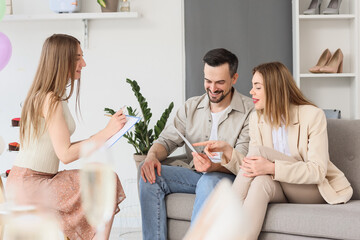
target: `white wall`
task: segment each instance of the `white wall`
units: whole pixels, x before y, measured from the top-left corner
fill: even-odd
[[[171,118],[184,100],[183,46],[183,24],[182,1],[154,0],[131,0],[131,10],[139,12],[141,17],[136,19],[89,20],[89,49],[83,49],[87,67],[83,69],[81,81],[81,105],[82,119],[76,119],[75,108],[75,98],[71,99],[69,106],[77,123],[77,128],[72,138],[75,141],[87,138],[105,126],[108,120],[103,114],[103,107],[119,108],[125,104],[138,108],[138,105],[129,85],[125,81],[126,77],[137,80],[152,110],[154,123],[172,100],[175,105]],[[73,35],[83,42],[83,25],[80,19],[67,21],[40,21],[0,22],[0,31],[6,34],[10,39],[13,49],[12,57],[9,63],[0,73],[0,134],[7,143],[19,140],[18,135],[19,129],[10,127],[12,118],[20,117],[21,109],[20,104],[24,99],[35,73],[43,42],[49,36],[54,33],[65,33]],[[132,159],[133,148],[122,138],[112,149],[117,161],[116,170],[122,181],[136,177],[135,165]],[[13,1],[14,14],[35,14],[50,13],[47,0],[30,1],[26,0]],[[4,152],[0,157],[0,173],[10,168],[16,156],[17,152]],[[82,0],[82,12],[100,12],[100,7],[95,0]],[[72,163],[64,168],[77,168],[78,164]]]

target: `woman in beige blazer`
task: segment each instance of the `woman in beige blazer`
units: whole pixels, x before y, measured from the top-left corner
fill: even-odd
[[[329,159],[326,120],[324,112],[306,99],[296,85],[294,80],[289,71],[284,65],[278,62],[260,64],[253,71],[252,88],[250,92],[252,96],[256,111],[251,114],[249,125],[250,143],[247,158],[238,152],[225,142],[219,141],[211,141],[199,143],[193,145],[206,145],[205,151],[208,156],[212,156],[216,152],[223,152],[222,163],[237,176],[232,187],[240,195],[245,226],[242,226],[242,235],[238,239],[257,239],[260,232],[269,202],[312,203],[310,204],[324,203],[335,204],[349,201],[353,192],[350,184],[343,174]],[[204,155],[193,153],[197,161],[201,161]]]

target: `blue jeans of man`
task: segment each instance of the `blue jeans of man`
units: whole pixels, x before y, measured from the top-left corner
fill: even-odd
[[[162,165],[161,176],[156,175],[156,179],[155,184],[145,183],[141,177],[139,184],[140,192],[140,200],[142,216],[142,226],[143,240],[167,240],[167,216],[165,200],[165,195],[172,193],[191,193],[196,195],[191,221],[195,219],[204,202],[216,185],[223,177],[233,181],[236,175],[218,172],[212,172],[204,174],[182,167],[170,166]]]

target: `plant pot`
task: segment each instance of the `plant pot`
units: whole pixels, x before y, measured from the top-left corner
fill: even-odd
[[[102,7],[101,8],[102,12],[117,12],[118,10],[119,0],[105,0],[106,6],[106,8]]]
[[[142,155],[134,154],[133,157],[135,161],[136,166],[137,170],[138,168],[140,164],[140,163],[144,161],[147,155]]]

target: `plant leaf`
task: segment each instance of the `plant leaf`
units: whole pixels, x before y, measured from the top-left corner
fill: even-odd
[[[154,127],[155,136],[155,140],[157,139],[162,131],[166,125],[166,123],[172,110],[174,106],[174,104],[175,103],[171,102],[168,107],[169,108],[165,109],[160,119],[159,119]]]
[[[113,109],[109,108],[104,108],[104,111],[107,113],[112,115],[116,113]]]
[[[138,102],[142,116],[141,120],[137,123],[132,131],[123,136],[128,139],[128,143],[132,144],[135,149],[137,154],[147,154],[152,145],[154,140],[158,138],[165,126],[168,118],[174,106],[173,102],[171,102],[168,108],[164,112],[153,129],[148,127],[152,116],[151,110],[148,106],[146,99],[140,92],[140,87],[136,81],[128,78],[127,77],[126,82],[129,83],[136,98]],[[138,116],[137,110],[129,106],[127,108],[129,115],[134,116]]]

